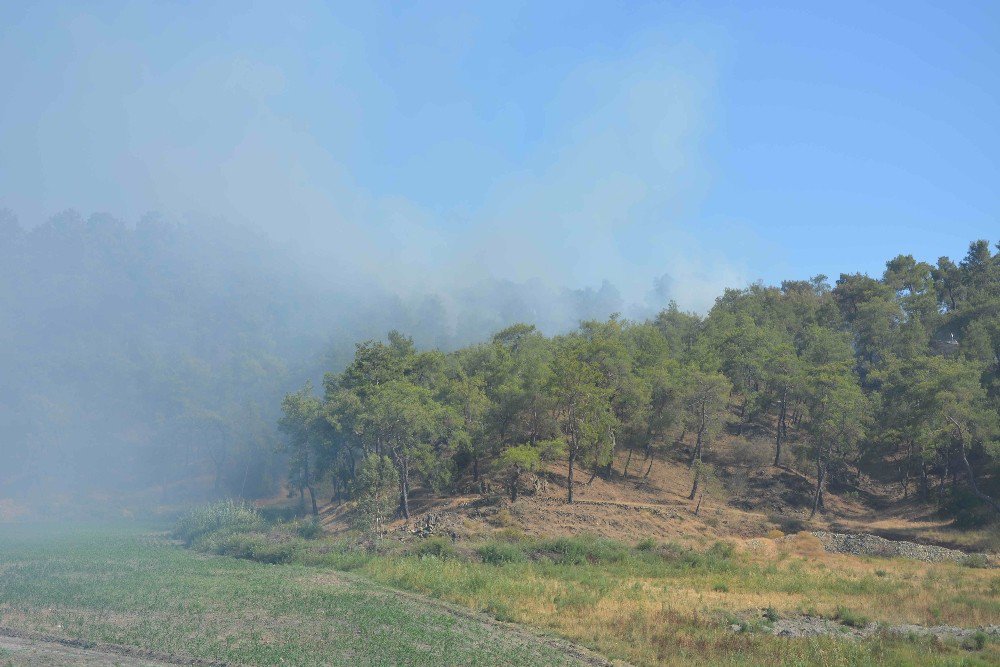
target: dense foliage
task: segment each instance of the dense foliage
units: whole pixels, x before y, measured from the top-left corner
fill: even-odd
[[[364,493],[357,466],[366,456],[389,457],[398,472],[398,512],[409,518],[409,495],[417,485],[437,495],[485,485],[484,475],[506,486],[513,498],[524,475],[544,461],[563,460],[568,502],[580,475],[647,476],[659,449],[686,447],[692,469],[691,499],[699,493],[703,457],[724,430],[770,449],[775,464],[803,465],[815,480],[812,513],[823,509],[824,491],[833,480],[849,485],[862,470],[899,483],[906,493],[937,500],[965,518],[999,506],[991,496],[999,458],[997,424],[1000,405],[1000,254],[992,255],[986,241],[977,241],[958,265],[943,256],[934,266],[903,255],[888,262],[882,279],[843,274],[832,288],[824,277],[727,290],[704,319],[671,306],[650,321],[589,320],[570,333],[547,338],[527,323],[507,327],[486,342],[448,353],[418,350],[410,339],[393,331],[386,340],[358,343],[354,359],[343,372],[327,374],[320,398],[308,387],[284,398],[282,428],[288,435],[290,479],[314,497],[314,486],[329,475],[338,493]],[[614,452],[627,452],[621,472],[614,468]]]

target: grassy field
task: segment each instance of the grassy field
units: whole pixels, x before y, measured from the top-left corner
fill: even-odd
[[[366,665],[542,665],[575,663],[555,641],[548,641],[479,619],[459,615],[411,596],[399,596],[368,580],[315,568],[295,565],[274,566],[243,560],[203,556],[169,543],[149,532],[132,527],[72,528],[65,526],[0,526],[0,626],[104,643],[140,647],[158,652],[255,665],[293,664]]]
[[[210,535],[193,546],[242,558],[204,556],[137,529],[0,528],[0,626],[249,664],[557,664],[570,662],[565,646],[477,617],[467,618],[392,588],[434,597],[506,621],[539,627],[609,656],[639,665],[999,665],[1000,647],[991,639],[978,642],[942,641],[877,632],[864,640],[829,636],[790,638],[773,636],[771,626],[782,619],[833,618],[847,631],[870,623],[975,626],[1000,623],[1000,574],[995,570],[901,560],[866,559],[821,554],[807,536],[784,541],[779,549],[738,552],[724,542],[693,548],[648,540],[635,546],[597,538],[525,539],[511,532],[457,545],[439,538],[389,546],[377,556],[330,538],[303,539],[294,524],[251,533]],[[282,561],[274,566],[253,560]]]
[[[1000,664],[1000,649],[990,641],[979,647],[878,633],[860,641],[834,637],[780,638],[768,632],[773,621],[780,618],[820,617],[839,620],[846,627],[876,622],[887,625],[907,623],[972,627],[1000,623],[1000,576],[993,570],[901,560],[864,559],[819,554],[806,539],[782,552],[756,555],[731,553],[722,543],[700,551],[647,543],[635,550],[611,541],[589,539],[484,542],[471,557],[454,554],[442,543],[443,555],[427,556],[436,549],[425,542],[422,555],[385,555],[358,563],[356,554],[330,552],[313,559],[336,567],[358,567],[365,575],[385,583],[481,609],[505,619],[542,626],[608,655],[638,664],[826,665],[927,664],[953,665]]]

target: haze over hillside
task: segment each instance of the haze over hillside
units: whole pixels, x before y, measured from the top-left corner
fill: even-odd
[[[417,285],[405,299],[378,285],[341,285],[299,268],[290,252],[244,227],[222,223],[176,224],[151,214],[131,225],[104,214],[84,217],[72,210],[25,231],[9,210],[0,217],[0,429],[0,486],[4,493],[41,495],[100,489],[132,490],[154,483],[194,482],[195,492],[204,491],[205,475],[220,475],[221,490],[257,494],[273,490],[277,444],[274,428],[280,397],[309,378],[318,379],[323,371],[342,367],[353,353],[354,342],[397,329],[408,331],[421,344],[449,349],[476,341],[514,321],[532,320],[549,332],[565,330],[581,319],[604,317],[625,307],[620,295],[608,282],[596,289],[556,289],[543,284],[490,280],[456,287],[450,294],[421,293]]]

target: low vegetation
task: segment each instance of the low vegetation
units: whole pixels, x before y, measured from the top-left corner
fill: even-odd
[[[158,535],[129,526],[93,528],[53,524],[30,526],[0,525],[0,627],[101,643],[116,644],[164,654],[244,665],[551,665],[580,663],[563,645],[478,618],[456,614],[446,608],[415,598],[403,597],[366,579],[295,564],[278,567],[232,558],[206,558],[172,544]],[[212,538],[203,534],[195,543],[205,546]]]
[[[941,642],[919,637],[905,638],[882,632],[866,639],[848,640],[833,636],[791,638],[775,637],[770,629],[781,618],[831,619],[846,628],[864,628],[873,622],[885,628],[905,624],[977,627],[1000,621],[1000,575],[989,569],[973,569],[959,565],[825,555],[808,533],[777,542],[775,551],[761,556],[726,541],[685,544],[644,539],[634,544],[588,535],[557,538],[526,538],[508,529],[465,542],[436,536],[404,543],[388,539],[374,552],[367,543],[342,538],[300,539],[286,526],[278,524],[265,533],[245,535],[237,548],[207,538],[199,548],[247,558],[243,545],[262,539],[288,551],[288,561],[329,569],[358,572],[378,582],[465,606],[503,620],[542,627],[608,656],[643,665],[707,663],[716,664],[991,664],[1000,658],[1000,647],[985,634],[980,648],[967,641]]]

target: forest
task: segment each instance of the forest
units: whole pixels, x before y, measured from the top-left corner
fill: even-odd
[[[596,477],[624,479],[647,477],[659,451],[683,451],[691,468],[689,499],[697,499],[700,483],[711,475],[711,446],[726,427],[767,450],[775,466],[792,466],[813,478],[809,516],[823,511],[825,490],[834,486],[849,490],[861,474],[889,480],[907,497],[935,503],[960,525],[983,525],[1000,512],[997,495],[1000,448],[1000,255],[980,239],[958,263],[942,256],[934,265],[903,254],[887,262],[882,277],[843,273],[832,286],[826,276],[724,291],[706,317],[681,311],[674,303],[648,321],[631,321],[617,316],[583,321],[571,332],[547,337],[527,322],[506,327],[489,340],[449,352],[418,348],[411,338],[393,330],[386,339],[361,342],[344,370],[325,374],[320,395],[309,384],[283,398],[281,423],[290,484],[304,506],[317,513],[317,486],[332,483],[335,502],[353,496],[361,510],[358,521],[376,529],[395,516],[410,517],[410,499],[415,489],[438,496],[500,487],[514,499],[523,491],[527,474],[559,462],[567,502],[574,502],[574,489]]]

